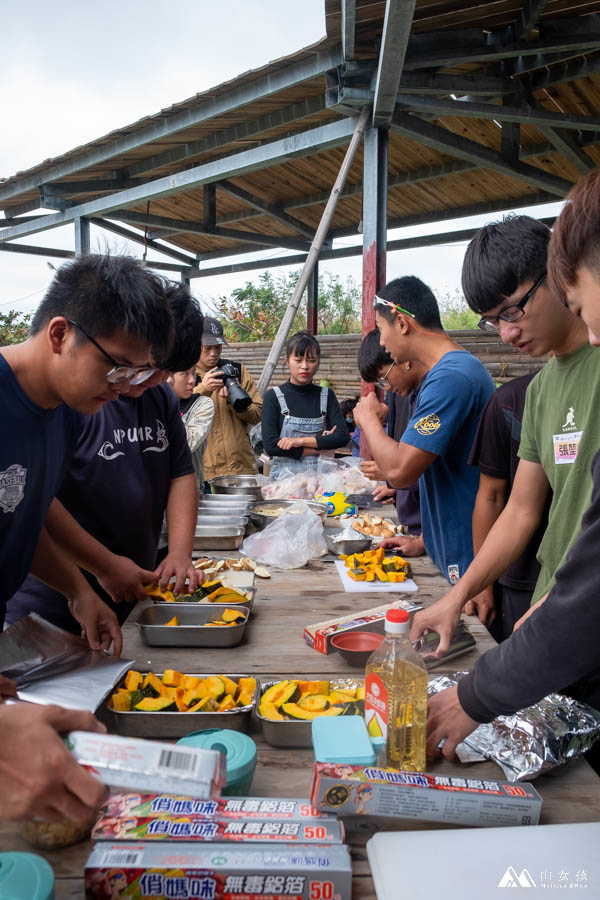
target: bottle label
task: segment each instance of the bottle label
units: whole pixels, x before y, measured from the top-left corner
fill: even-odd
[[[365,720],[370,737],[387,739],[389,699],[388,691],[378,673],[371,672],[366,675],[365,688]]]

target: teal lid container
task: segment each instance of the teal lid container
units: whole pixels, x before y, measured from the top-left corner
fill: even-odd
[[[23,852],[5,852],[0,854],[0,900],[54,900],[54,876],[52,868],[46,860],[35,854]]]
[[[200,748],[220,751],[226,755],[226,762],[227,784],[221,794],[228,796],[245,796],[249,794],[256,766],[256,746],[254,741],[244,733],[226,729],[209,729],[191,733],[179,740],[178,744]]]
[[[361,716],[324,717],[315,717],[312,723],[312,742],[316,761],[326,763],[340,763],[351,765],[367,766],[375,764],[376,756],[364,720]]]

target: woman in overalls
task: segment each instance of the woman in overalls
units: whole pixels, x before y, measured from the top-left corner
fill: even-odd
[[[319,454],[326,453],[347,445],[349,436],[345,420],[334,392],[330,388],[316,386],[313,382],[319,367],[321,347],[315,337],[306,330],[293,335],[288,341],[286,348],[287,365],[290,373],[289,380],[280,386],[270,389],[264,396],[262,412],[262,435],[265,452],[272,457],[270,475],[276,479],[284,475],[284,469],[293,473],[305,469],[316,469]]]

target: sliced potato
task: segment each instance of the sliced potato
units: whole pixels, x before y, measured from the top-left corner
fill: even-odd
[[[256,577],[267,579],[271,577],[269,570],[264,567],[260,566],[256,566],[254,570]]]
[[[250,571],[255,571],[257,565],[256,561],[251,558],[246,558],[246,562],[248,567]]]

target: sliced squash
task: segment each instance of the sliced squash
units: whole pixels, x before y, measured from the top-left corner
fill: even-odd
[[[220,676],[221,680],[223,681],[225,690],[225,694],[235,698],[236,694],[238,690],[238,684],[234,681],[226,676]]]
[[[188,709],[188,705],[184,701],[185,692],[186,693],[182,687],[176,688],[175,701],[176,706],[178,711],[182,712],[186,712]]]
[[[317,712],[325,710],[330,706],[330,701],[328,695],[318,694],[310,694],[298,700],[298,706],[303,709],[312,712]]]
[[[164,623],[166,627],[173,626],[178,626],[179,622],[176,616],[173,616],[168,622]]]
[[[222,620],[226,622],[241,622],[246,618],[244,612],[240,610],[236,609],[226,608],[222,614]]]
[[[116,710],[121,711],[127,711],[131,710],[131,694],[129,691],[123,692],[119,691],[111,696],[111,707]]]
[[[253,700],[254,694],[248,691],[244,690],[239,693],[237,700],[237,706],[242,707],[251,705]]]
[[[221,677],[214,676],[209,676],[203,680],[203,684],[209,695],[211,697],[215,700],[220,700],[225,693],[225,685]]]
[[[206,696],[193,705],[188,708],[187,712],[196,712],[203,711],[207,706],[210,701],[210,697]]]
[[[144,679],[141,673],[135,670],[129,670],[127,673],[124,684],[126,691],[132,691],[136,690],[141,686]]]
[[[280,713],[276,706],[272,703],[263,703],[260,704],[258,711],[260,715],[269,720],[284,721],[285,717]]]
[[[164,712],[174,710],[177,708],[175,701],[172,698],[164,696],[154,698],[152,697],[146,697],[133,707],[138,711],[149,712]]]
[[[297,699],[299,699],[300,693],[298,685],[295,681],[290,681],[284,680],[273,685],[265,691],[261,698],[261,702],[272,703],[278,707],[287,702],[293,702]]]
[[[333,690],[329,695],[329,700],[332,705],[343,703],[353,702],[356,698],[354,691],[340,690]]]
[[[177,687],[181,685],[184,678],[183,674],[175,670],[167,669],[163,674],[162,681],[163,685],[170,687]]]
[[[356,699],[359,700],[363,700],[364,702],[365,696],[365,688],[364,684],[361,684],[357,686],[356,695]]]
[[[256,690],[256,680],[250,676],[246,678],[239,678],[239,686],[240,692],[244,691],[249,693],[253,696]]]
[[[142,685],[143,690],[150,693],[154,692],[158,696],[165,696],[165,686],[154,673],[150,672],[144,678]]]
[[[201,679],[198,676],[184,675],[179,685],[186,691],[194,688],[200,683]]]
[[[204,684],[201,681],[197,686],[185,692],[182,698],[184,704],[188,707],[200,700],[210,696],[208,691]]]
[[[328,681],[299,681],[298,686],[302,694],[328,694],[330,690],[330,685]]]
[[[232,696],[230,695],[226,695],[221,701],[218,706],[218,712],[234,709],[236,704]]]
[[[344,708],[340,706],[333,706],[325,710],[314,712],[304,709],[295,703],[284,703],[281,708],[285,714],[294,719],[305,720],[310,720],[322,716],[338,716],[343,714]]]

